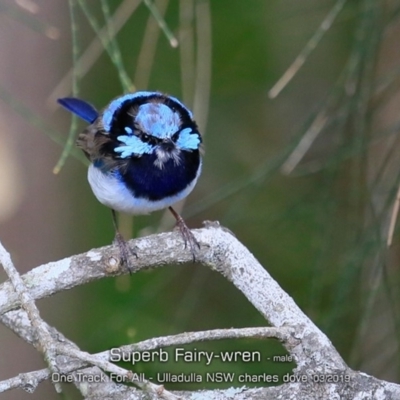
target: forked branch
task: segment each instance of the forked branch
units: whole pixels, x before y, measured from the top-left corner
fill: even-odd
[[[102,371],[114,372],[123,375],[133,373],[126,370],[116,370],[110,360],[110,355],[107,351],[92,355],[82,352],[71,342],[46,323],[45,328],[55,342],[57,369],[63,373],[81,373],[103,375],[107,383],[86,383],[84,388],[75,383],[88,400],[107,393],[108,399],[140,399],[144,390],[150,398],[187,399],[203,394],[208,399],[273,399],[277,398],[316,399],[329,399],[333,398],[352,399],[361,393],[369,398],[395,399],[400,397],[400,385],[378,380],[365,374],[352,371],[345,363],[329,340],[300,309],[246,248],[228,231],[215,223],[207,223],[205,228],[193,231],[197,241],[202,245],[196,256],[198,262],[220,273],[240,290],[273,327],[220,330],[184,333],[168,337],[154,338],[142,342],[120,347],[121,352],[142,351],[179,344],[193,343],[198,341],[248,337],[261,339],[272,337],[279,339],[297,364],[293,372],[294,376],[300,377],[300,382],[288,383],[274,387],[251,389],[246,388],[197,392],[187,392],[171,393],[159,386],[146,382],[139,384],[139,389],[112,382]],[[120,266],[117,253],[111,245],[37,267],[22,277],[25,286],[29,288],[29,296],[33,301],[94,280],[129,273]],[[193,261],[191,253],[183,248],[180,236],[176,231],[137,239],[129,242],[141,256],[132,260],[137,272],[143,269]],[[38,342],[31,320],[23,309],[24,305],[11,282],[5,282],[0,287],[0,321],[26,341],[38,348]],[[46,368],[0,382],[0,392],[17,387],[32,391],[40,381],[50,378],[51,372]],[[3,252],[0,256],[0,262],[4,264]],[[329,379],[343,376],[347,379]]]

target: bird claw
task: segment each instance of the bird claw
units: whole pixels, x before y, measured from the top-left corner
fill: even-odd
[[[183,218],[170,206],[169,209],[173,215],[176,220],[176,227],[179,229],[184,241],[185,245],[185,249],[189,246],[193,258],[193,262],[197,261],[196,260],[196,246],[199,250],[200,249],[200,245],[189,228],[187,226]]]
[[[114,239],[114,243],[118,246],[120,253],[120,260],[122,265],[126,266],[126,267],[131,275],[134,271],[134,268],[129,260],[129,256],[134,256],[138,259],[137,253],[133,250],[130,247],[127,242],[119,232],[116,232],[115,238]]]
[[[193,258],[193,262],[197,261],[196,260],[196,248],[200,250],[200,245],[199,243],[194,236],[192,232],[188,227],[182,218],[177,220],[176,226],[179,230],[184,241],[185,249],[189,247],[190,250]]]

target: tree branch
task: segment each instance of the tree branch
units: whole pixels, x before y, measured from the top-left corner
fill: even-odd
[[[297,362],[294,376],[303,377],[301,383],[291,382],[275,387],[252,389],[233,389],[202,392],[209,398],[222,399],[271,399],[276,398],[317,399],[332,398],[336,395],[343,399],[354,398],[359,392],[371,399],[379,392],[388,399],[400,398],[400,386],[379,380],[364,374],[355,372],[349,369],[328,339],[297,306],[291,297],[286,294],[254,257],[231,233],[215,224],[208,223],[206,228],[192,231],[201,245],[196,261],[219,272],[236,286],[270,323],[272,328],[251,328],[188,333],[167,337],[149,339],[143,342],[121,347],[122,351],[129,352],[203,340],[220,339],[230,337],[277,337]],[[104,277],[129,273],[119,266],[118,252],[109,246],[38,267],[21,277],[34,300]],[[191,253],[185,250],[180,236],[174,232],[139,238],[129,243],[140,256],[131,260],[137,271],[171,264],[191,262]],[[11,284],[7,282],[0,285],[0,320],[29,342],[35,344],[30,323],[22,310],[14,311],[21,303]],[[57,364],[62,372],[74,371],[96,362],[92,357],[109,362],[109,351],[83,357],[81,352],[74,348],[71,357],[57,356]],[[24,384],[42,379],[49,370],[40,370],[1,382],[0,389],[17,385],[26,388],[35,386]],[[111,399],[139,399],[142,393],[133,388],[109,382],[107,388],[113,392]],[[104,384],[93,382],[85,386],[86,398],[93,398],[98,393],[106,393]],[[177,392],[173,394],[186,398],[192,396],[191,392]],[[53,337],[62,338],[61,334],[50,327],[49,331]],[[102,372],[97,368],[84,369],[98,374]],[[151,397],[161,395],[156,391],[152,391]],[[344,375],[348,381],[340,380]],[[64,351],[57,345],[59,352]],[[339,380],[328,380],[335,377]],[[64,357],[64,365],[60,360]]]
[[[247,249],[231,234],[218,226],[209,223],[207,228],[193,231],[201,246],[197,256],[197,261],[219,272],[235,285],[274,327],[290,326],[296,329],[293,343],[289,341],[285,343],[285,347],[295,358],[300,367],[308,365],[310,361],[302,346],[298,346],[298,338],[307,348],[309,343],[319,344],[326,370],[345,369],[345,364],[325,335],[309,320],[290,297],[280,287]],[[128,271],[120,268],[117,252],[111,245],[82,254],[70,257],[57,262],[52,262],[36,268],[24,275],[25,284],[29,287],[32,298],[37,299],[107,276],[114,276],[128,273]],[[159,267],[167,264],[191,262],[191,254],[183,248],[181,238],[177,232],[154,235],[130,241],[130,245],[135,248],[140,257],[131,259],[132,265],[136,265],[136,272],[143,269]],[[0,315],[19,306],[20,302],[11,285],[6,282],[0,286]]]
[[[122,346],[117,348],[121,355],[129,356],[132,352],[147,351],[166,347],[206,341],[245,338],[261,339],[270,338],[276,338],[282,341],[288,339],[291,333],[290,328],[255,327],[257,328],[227,329],[220,329],[196,332],[188,332],[180,334],[149,339],[136,343]],[[27,391],[32,390],[31,387],[35,387],[42,381],[50,378],[51,372],[46,368],[41,370],[18,375],[17,377],[11,378],[0,382],[0,393],[15,388],[22,388]],[[63,374],[69,373],[85,367],[89,364],[102,366],[85,358],[80,357],[75,354],[69,353],[68,355],[73,358],[77,358],[82,362],[73,362],[63,363],[67,365],[59,368]],[[100,362],[109,360],[112,356],[108,350],[91,355]],[[13,330],[13,324],[3,318],[2,322]],[[32,328],[28,320],[24,320],[27,325],[24,329],[25,332]],[[18,325],[21,326],[21,318],[18,318]],[[27,338],[22,337],[29,342],[29,334]],[[58,339],[60,338],[58,332],[56,335]],[[18,313],[18,311],[8,313]],[[123,374],[128,371],[124,370]],[[62,349],[59,353],[63,353]],[[28,386],[26,382],[30,382]],[[36,382],[35,386],[32,382]]]
[[[57,369],[55,360],[54,345],[53,340],[43,320],[41,319],[39,311],[26,288],[24,283],[20,275],[12,262],[10,255],[3,246],[0,241],[0,262],[9,278],[12,285],[17,295],[22,307],[27,314],[32,325],[34,332],[39,344],[39,348],[42,353],[51,371],[56,373]],[[54,386],[58,394],[62,392],[61,386],[55,382]]]

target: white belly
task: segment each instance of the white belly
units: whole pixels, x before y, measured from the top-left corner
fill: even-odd
[[[172,196],[156,201],[152,201],[141,198],[135,198],[129,190],[116,178],[110,174],[105,174],[99,169],[90,164],[88,171],[88,180],[94,194],[99,202],[117,211],[132,214],[145,214],[166,208],[186,197],[193,189],[201,172],[201,164],[193,182],[182,191],[176,195]]]

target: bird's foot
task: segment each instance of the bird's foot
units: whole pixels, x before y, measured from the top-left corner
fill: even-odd
[[[123,237],[120,232],[117,231],[113,242],[118,246],[120,253],[120,259],[121,265],[125,266],[128,270],[131,275],[134,271],[134,267],[130,261],[130,259],[129,261],[130,256],[134,256],[138,259],[137,253],[133,250],[132,250],[127,242]]]
[[[193,262],[197,261],[196,260],[196,249],[200,249],[200,245],[198,241],[196,239],[191,231],[186,224],[183,218],[178,214],[174,211],[173,214],[176,219],[176,226],[179,230],[184,241],[185,247],[185,248],[189,247],[190,250],[193,258]]]

